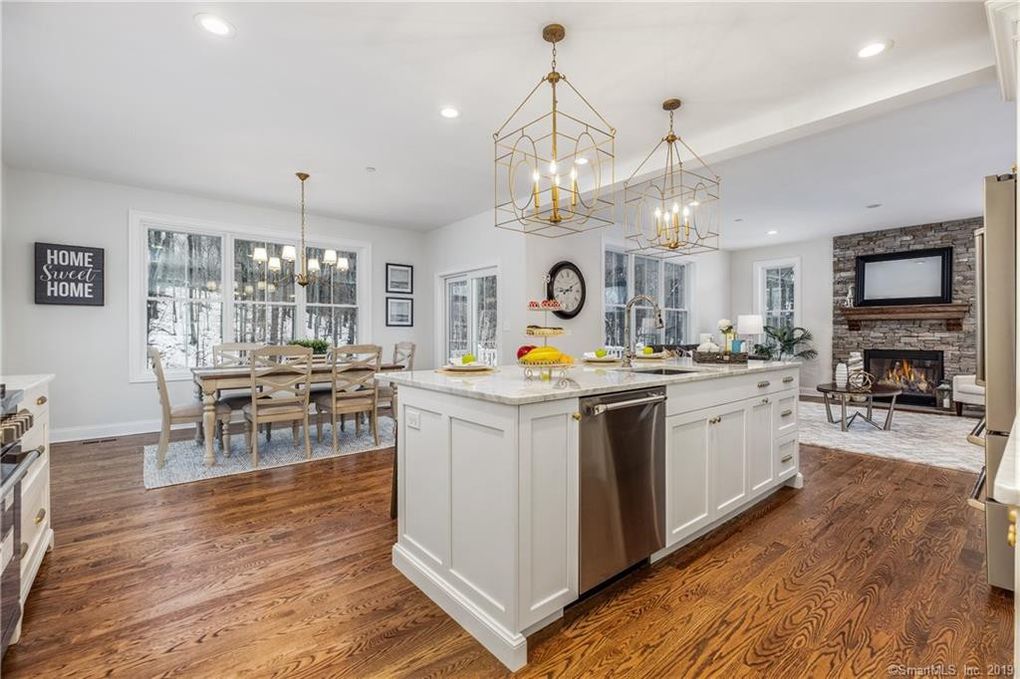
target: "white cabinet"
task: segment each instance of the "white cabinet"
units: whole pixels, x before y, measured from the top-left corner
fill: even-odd
[[[747,408],[748,417],[747,430],[747,449],[749,488],[750,495],[754,495],[770,486],[775,478],[774,443],[773,427],[775,403],[772,397],[765,397],[751,401]]]
[[[796,475],[799,468],[797,429],[797,399],[796,380],[764,379],[751,380],[716,391],[737,400],[678,414],[676,404],[667,419],[666,434],[667,550],[678,547],[726,519]],[[782,390],[761,395],[761,389],[775,389],[778,384]],[[686,402],[692,404],[705,403],[688,398]]]
[[[708,411],[703,410],[692,413],[667,417],[667,449],[666,462],[667,484],[667,545],[699,529],[710,522],[714,514],[709,494],[710,474],[710,453],[709,418]]]
[[[709,420],[710,457],[712,469],[710,486],[712,503],[716,515],[720,515],[742,504],[748,495],[747,478],[747,425],[749,417],[748,409],[744,403],[739,402],[715,409],[716,415]]]

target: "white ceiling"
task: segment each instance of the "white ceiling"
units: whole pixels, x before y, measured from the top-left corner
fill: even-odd
[[[945,191],[987,171],[988,160],[972,157],[989,150],[989,131],[976,116],[991,110],[1001,120],[991,89],[932,103],[923,126],[892,116],[873,121],[884,144],[877,148],[861,127],[834,133],[833,128],[989,82],[994,61],[982,4],[974,3],[736,4],[543,3],[539,4],[227,4],[153,3],[37,4],[3,3],[3,154],[9,165],[291,208],[298,193],[293,171],[308,170],[310,208],[317,214],[427,230],[492,207],[492,133],[548,68],[548,50],[539,33],[544,22],[564,22],[569,33],[559,52],[561,69],[617,129],[617,180],[624,179],[661,133],[663,98],[682,96],[681,131],[698,151],[719,160],[804,137],[800,141],[721,166],[730,215],[743,214],[748,236],[732,235],[732,246],[751,245],[755,233],[776,224],[784,238],[816,228],[863,228],[864,219],[898,218],[897,201],[939,199],[945,216],[949,204],[973,205],[970,194]],[[200,10],[218,13],[236,25],[236,37],[220,39],[199,30],[191,17]],[[875,38],[894,38],[895,49],[870,61],[856,58],[857,48]],[[450,121],[437,115],[446,103],[460,107],[463,117]],[[889,209],[861,217],[859,206],[882,201]],[[939,106],[955,117],[953,125],[943,124]],[[971,134],[982,138],[973,148],[962,141]],[[842,164],[828,144],[843,152]]]

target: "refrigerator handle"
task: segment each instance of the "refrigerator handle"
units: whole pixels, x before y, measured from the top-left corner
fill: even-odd
[[[985,387],[985,362],[984,349],[985,327],[984,323],[985,307],[985,272],[984,259],[985,229],[981,228],[975,231],[975,283],[976,287],[975,302],[976,337],[976,385]]]

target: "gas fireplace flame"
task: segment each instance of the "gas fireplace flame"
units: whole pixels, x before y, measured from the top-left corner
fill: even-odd
[[[907,359],[893,361],[892,365],[886,372],[881,382],[897,386],[905,391],[919,393],[932,393],[935,387],[927,370],[923,368],[915,369],[914,365]]]

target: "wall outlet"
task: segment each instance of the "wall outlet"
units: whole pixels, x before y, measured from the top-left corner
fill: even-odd
[[[421,416],[420,411],[409,409],[405,410],[406,422],[406,426],[416,430],[420,430],[421,424],[420,420]]]

